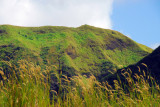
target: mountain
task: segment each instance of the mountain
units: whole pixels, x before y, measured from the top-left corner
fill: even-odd
[[[131,78],[135,81],[137,81],[136,75],[140,76],[141,75],[145,80],[149,80],[150,85],[153,85],[154,83],[155,82],[160,85],[160,45],[159,47],[152,52],[152,53],[145,57],[135,64],[127,66],[128,67],[123,68],[118,70],[115,74],[107,76],[101,79],[101,81],[109,81],[110,85],[111,83],[112,85],[114,80],[119,80],[126,85],[126,77],[124,77],[124,74],[129,74]],[[150,81],[151,78],[152,78],[154,79]],[[128,73],[125,73],[126,72]]]
[[[54,26],[32,27],[24,27],[8,25],[0,25],[0,60],[9,61],[16,63],[18,60],[23,59],[41,66],[42,67],[54,65],[65,74],[68,76],[71,76],[79,73],[87,75],[93,74],[100,77],[104,75],[109,75],[107,74],[114,73],[118,69],[135,63],[139,61],[146,56],[148,55],[153,51],[149,47],[145,46],[134,41],[119,32],[112,30],[93,27],[94,26],[84,25],[76,28],[70,27]]]
[[[145,68],[143,64],[146,64],[147,68],[148,71],[151,76],[155,79],[158,84],[160,84],[160,46],[157,48],[150,54],[141,60],[136,64],[136,66],[140,66],[140,67],[143,71]]]

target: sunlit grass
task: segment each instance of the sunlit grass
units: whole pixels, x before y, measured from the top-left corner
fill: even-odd
[[[136,82],[132,79],[129,72],[124,72],[123,74],[126,78],[128,85],[122,88],[125,84],[124,85],[122,81],[114,80],[114,85],[110,85],[107,81],[102,83],[98,82],[92,74],[90,77],[79,75],[71,77],[64,76],[62,72],[59,73],[55,71],[51,73],[51,69],[55,66],[49,67],[44,68],[42,71],[41,67],[25,61],[19,61],[17,66],[14,65],[8,62],[5,62],[12,71],[6,78],[5,74],[5,70],[1,68],[0,73],[3,79],[0,83],[0,106],[3,107],[47,107],[51,106],[60,107],[95,107],[126,106],[130,107],[139,106],[151,106],[155,107],[160,105],[160,92],[159,85],[157,85],[152,77],[148,77],[148,79],[144,79],[144,76],[135,74]],[[50,89],[50,81],[52,80],[51,75],[56,75],[58,79],[59,85],[59,91],[55,92],[56,91]],[[56,93],[52,102],[49,97],[50,92]],[[152,81],[153,83],[151,86],[148,81]],[[135,71],[130,71],[133,72]],[[141,73],[141,69],[140,70]]]
[[[47,66],[52,65],[56,65],[60,61],[65,64],[67,68],[75,69],[75,72],[87,73],[91,73],[94,75],[98,75],[106,70],[108,66],[103,66],[103,62],[104,63],[110,62],[110,66],[113,66],[117,68],[121,68],[137,62],[147,55],[153,50],[145,46],[141,45],[130,39],[124,35],[116,31],[105,29],[97,28],[92,26],[86,25],[81,26],[77,28],[65,27],[60,26],[58,27],[54,26],[34,27],[23,27],[8,25],[0,25],[0,29],[2,33],[0,33],[0,54],[0,60],[4,60],[9,61],[9,59],[5,58],[6,56],[15,61],[22,59],[36,63],[40,65],[41,67],[47,65]],[[57,60],[58,55],[60,56],[59,60]],[[68,69],[66,71],[70,72]],[[113,71],[115,69],[110,69]]]
[[[38,66],[34,66],[31,62],[30,64],[25,61],[19,61],[19,67],[12,66],[9,62],[7,62],[9,67],[10,67],[13,69],[11,74],[8,74],[8,77],[4,76],[6,75],[2,75],[3,81],[1,81],[1,85],[0,86],[1,90],[0,95],[0,106],[3,107],[14,107],[18,106],[19,107],[27,107],[32,106],[30,107],[38,106],[45,107],[42,105],[48,105],[50,104],[49,95],[49,88],[50,90],[49,84],[47,80],[49,77],[46,75],[47,71],[48,70],[41,72],[41,68]],[[3,72],[2,70],[1,72]]]

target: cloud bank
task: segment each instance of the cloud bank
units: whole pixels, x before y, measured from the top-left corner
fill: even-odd
[[[93,25],[94,26],[104,28],[112,28],[112,25],[110,17],[112,12],[112,8],[113,0],[0,0],[0,24],[8,24],[22,26],[43,26],[47,25],[58,26],[65,26],[76,27],[85,24]]]

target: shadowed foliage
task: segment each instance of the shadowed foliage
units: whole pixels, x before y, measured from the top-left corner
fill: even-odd
[[[107,81],[111,84],[115,83],[114,82],[114,80],[119,80],[126,85],[128,84],[126,79],[126,74],[130,76],[130,78],[131,78],[135,81],[137,81],[137,78],[136,77],[141,75],[142,77],[143,75],[144,80],[150,80],[149,77],[153,77],[154,78],[154,82],[152,81],[148,81],[149,84],[152,85],[154,84],[155,81],[159,86],[160,84],[160,69],[159,71],[160,67],[160,46],[156,49],[152,52],[152,53],[145,57],[135,64],[133,65],[129,65],[129,66],[118,70],[115,74],[110,75],[103,77],[105,78],[100,80],[103,81]],[[125,74],[123,73],[126,72]]]

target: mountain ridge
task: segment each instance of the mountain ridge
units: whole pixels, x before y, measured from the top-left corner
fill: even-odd
[[[107,29],[99,28],[87,25],[83,25],[77,28],[71,27],[53,26],[31,27],[24,27],[8,25],[0,25],[0,60],[12,61],[16,62],[17,60],[24,59],[35,63],[39,65],[55,65],[61,70],[68,75],[71,75],[77,72],[88,75],[92,73],[95,75],[99,75],[106,72],[115,72],[119,68],[135,63],[153,51],[151,49],[132,40],[119,32]]]

